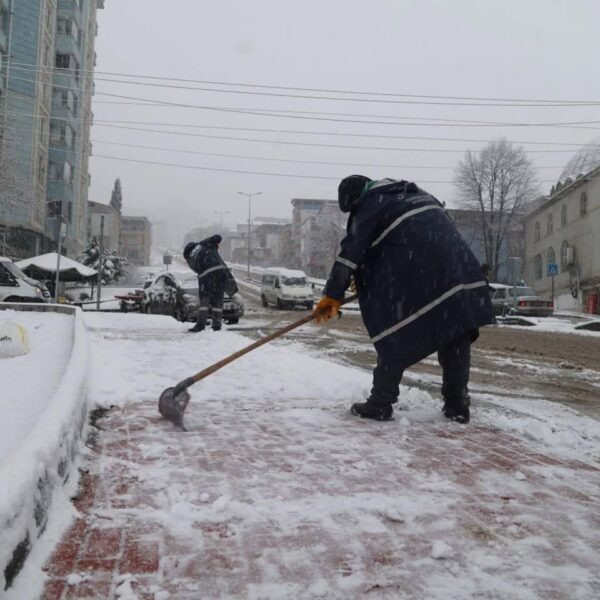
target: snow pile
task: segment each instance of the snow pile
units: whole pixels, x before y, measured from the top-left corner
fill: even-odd
[[[11,321],[0,322],[0,358],[8,358],[20,356],[27,354],[30,350],[27,329],[19,323],[9,322]]]
[[[0,359],[0,379],[2,386],[0,405],[4,417],[0,423],[0,555],[0,589],[4,589],[16,574],[48,524],[50,511],[56,509],[57,500],[68,501],[63,484],[74,484],[75,477],[71,477],[74,461],[79,454],[81,438],[87,416],[86,387],[88,352],[87,336],[80,311],[65,307],[44,307],[31,308],[34,312],[0,311],[0,318],[5,321],[16,317],[26,325],[31,335],[31,352],[26,356]]]

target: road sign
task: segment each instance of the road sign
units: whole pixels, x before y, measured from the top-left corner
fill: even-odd
[[[547,274],[549,277],[553,277],[558,275],[558,264],[556,263],[548,263],[547,266]]]
[[[163,254],[163,263],[164,265],[168,265],[172,264],[172,256],[169,254]]]

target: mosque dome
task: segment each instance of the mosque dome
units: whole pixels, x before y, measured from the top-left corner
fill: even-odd
[[[574,181],[581,175],[585,175],[600,166],[600,137],[597,137],[579,149],[575,155],[571,158],[563,170],[560,176],[559,181],[564,184],[567,179]]]

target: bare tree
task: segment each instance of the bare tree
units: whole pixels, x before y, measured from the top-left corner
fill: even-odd
[[[490,143],[478,153],[468,151],[460,162],[455,173],[455,184],[460,194],[462,206],[479,212],[480,223],[487,265],[489,265],[492,280],[497,280],[501,248],[511,227],[522,212],[524,205],[535,197],[537,190],[535,168],[523,149],[515,146],[504,138]]]

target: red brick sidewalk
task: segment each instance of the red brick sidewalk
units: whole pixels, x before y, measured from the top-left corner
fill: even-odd
[[[463,427],[436,421],[403,427],[401,423],[377,424],[352,418],[342,410],[320,411],[319,418],[303,421],[303,414],[293,409],[260,413],[240,410],[232,403],[193,425],[194,430],[183,434],[155,417],[153,399],[149,397],[100,418],[96,449],[75,504],[81,513],[48,562],[44,599],[89,598],[191,599],[206,598],[555,598],[600,599],[600,470],[578,461],[562,461],[532,450],[517,438],[474,425]],[[450,545],[452,556],[441,560],[432,559],[432,544],[438,540]]]

